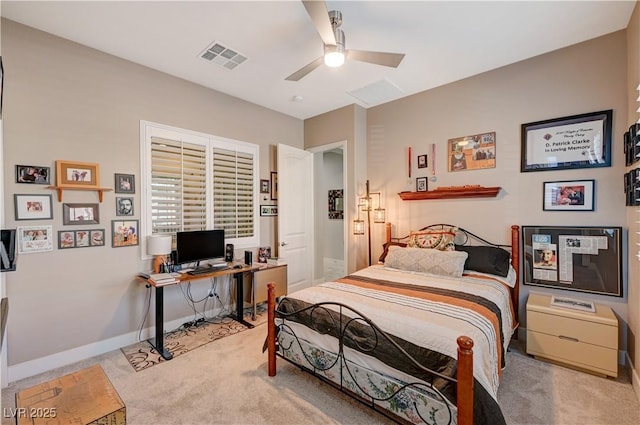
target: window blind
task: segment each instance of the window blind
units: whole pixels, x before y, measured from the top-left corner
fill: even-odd
[[[151,200],[152,234],[163,233],[174,234],[179,231],[201,230],[206,229],[207,220],[206,211],[206,146],[186,143],[179,141],[151,137]]]
[[[245,238],[254,236],[254,176],[255,159],[253,154],[239,151],[221,148],[213,148],[213,215],[214,229],[225,229],[225,238]]]

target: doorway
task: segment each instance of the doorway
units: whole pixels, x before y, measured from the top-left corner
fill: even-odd
[[[345,275],[348,269],[347,238],[348,208],[346,208],[348,198],[346,180],[346,142],[339,142],[308,149],[314,156],[314,212],[315,254],[313,270],[314,284],[337,279]]]

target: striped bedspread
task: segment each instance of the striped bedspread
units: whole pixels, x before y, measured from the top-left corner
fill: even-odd
[[[388,334],[415,359],[428,368],[451,376],[455,375],[458,336],[465,335],[474,340],[474,377],[484,391],[475,391],[483,398],[492,398],[495,403],[501,370],[504,366],[505,353],[515,326],[509,288],[498,279],[479,274],[470,274],[457,279],[395,269],[381,265],[375,265],[335,281],[323,283],[291,294],[282,300],[278,309],[287,312],[296,311],[313,304],[324,302],[339,302],[352,308],[367,317]],[[377,341],[380,346],[374,353],[368,353],[392,368],[425,381],[432,382],[418,368],[399,359],[393,348]],[[326,317],[316,311],[313,315],[314,324],[310,325],[311,317],[298,317],[293,320],[309,326],[321,333],[330,333],[329,328],[336,318]],[[361,340],[367,332],[356,330],[354,335],[347,335],[345,345],[354,349],[367,345]],[[455,403],[455,389],[449,384],[442,384],[441,390],[451,401]],[[484,400],[476,398],[480,404],[487,404]]]

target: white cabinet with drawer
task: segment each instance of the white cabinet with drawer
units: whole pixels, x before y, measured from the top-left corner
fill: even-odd
[[[537,293],[530,293],[526,306],[527,316],[527,350],[528,354],[607,376],[617,377],[618,371],[618,321],[610,307],[595,303],[596,311],[592,313],[566,308],[551,306],[551,296]]]

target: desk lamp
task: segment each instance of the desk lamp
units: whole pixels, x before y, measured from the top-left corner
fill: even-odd
[[[154,256],[153,269],[153,273],[161,273],[163,264],[166,264],[166,255],[171,253],[172,237],[171,235],[150,235],[147,240],[147,254]]]

